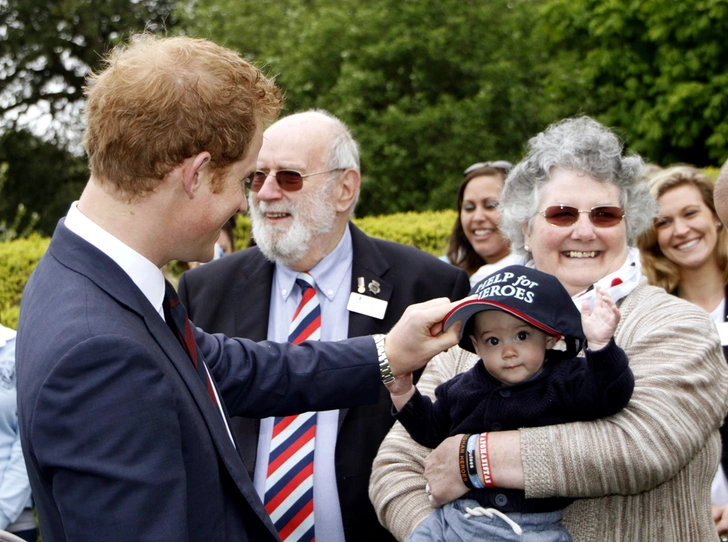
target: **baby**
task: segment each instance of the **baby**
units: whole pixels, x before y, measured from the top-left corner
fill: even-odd
[[[490,275],[474,286],[470,297],[458,305],[444,320],[445,330],[457,321],[463,322],[460,346],[481,357],[472,369],[438,386],[435,402],[417,392],[410,374],[401,376],[388,386],[398,419],[416,442],[433,449],[449,436],[465,434],[460,447],[460,468],[463,481],[471,490],[459,500],[435,510],[410,536],[409,541],[440,540],[481,540],[570,541],[569,533],[561,523],[561,509],[571,501],[563,498],[526,499],[524,491],[498,488],[493,483],[487,458],[487,432],[588,420],[613,415],[626,406],[634,389],[634,379],[625,352],[614,343],[613,335],[620,318],[618,308],[606,292],[598,288],[593,308],[585,302],[579,311],[565,289],[555,277],[524,266],[510,266]],[[575,357],[584,348],[585,357]]]

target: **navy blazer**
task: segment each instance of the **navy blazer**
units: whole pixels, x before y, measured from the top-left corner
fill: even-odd
[[[354,312],[349,313],[348,337],[388,332],[409,305],[438,297],[448,297],[453,300],[465,297],[470,289],[468,278],[464,271],[413,247],[369,237],[351,223],[353,257],[351,292],[357,292],[357,279],[363,276],[366,286],[375,280],[379,285],[379,293],[365,292],[389,303],[384,318],[380,320]],[[188,308],[192,321],[205,330],[262,340],[267,337],[274,264],[266,259],[258,248],[254,247],[199,267],[183,274],[179,289],[181,299]],[[345,409],[340,412],[335,461],[336,479],[345,535],[347,542],[368,541],[393,541],[391,534],[380,525],[368,496],[368,486],[372,464],[381,443],[394,422],[391,412],[391,398],[383,386],[377,404]],[[260,421],[246,418],[232,418],[233,430],[240,444],[244,462],[252,479],[255,468]]]
[[[43,541],[226,542],[278,540],[277,534],[253,487],[252,482],[218,412],[184,350],[155,309],[127,275],[111,259],[59,223],[48,250],[27,284],[22,301],[17,343],[17,375],[20,433]],[[373,403],[382,390],[374,344],[371,337],[333,343],[305,343],[301,347],[212,336],[196,330],[196,339],[229,414],[260,417]],[[245,306],[245,295],[238,302]]]

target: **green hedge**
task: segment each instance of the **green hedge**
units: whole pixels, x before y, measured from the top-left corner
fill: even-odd
[[[0,243],[0,323],[12,328],[16,328],[19,314],[20,301],[25,284],[40,259],[47,249],[50,239],[41,237],[37,235],[33,235],[28,238],[4,242]]]
[[[355,224],[370,236],[386,239],[414,246],[437,256],[444,254],[451,229],[456,217],[456,211],[440,211],[417,213],[413,212],[355,219]],[[9,327],[16,328],[18,320],[20,301],[25,283],[48,246],[49,239],[34,235],[25,239],[0,242],[0,323]],[[250,222],[248,216],[242,216],[236,224],[236,248],[240,250],[248,245],[250,237]],[[187,265],[174,262],[165,268],[173,280]]]

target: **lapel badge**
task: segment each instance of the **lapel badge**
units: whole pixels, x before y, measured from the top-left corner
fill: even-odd
[[[369,290],[372,294],[377,295],[379,294],[381,290],[380,285],[377,281],[373,280],[369,283],[368,288]]]
[[[357,285],[358,283],[357,289],[357,293],[361,294],[365,293],[365,281],[364,277],[358,277],[357,280]]]

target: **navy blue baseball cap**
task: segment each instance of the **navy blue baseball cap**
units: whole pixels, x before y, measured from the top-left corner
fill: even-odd
[[[563,340],[566,346],[562,356],[566,358],[575,357],[584,345],[585,339],[581,323],[581,315],[565,288],[554,276],[534,269],[519,265],[506,267],[488,276],[476,284],[470,292],[469,296],[476,295],[477,299],[465,300],[454,308],[444,319],[445,331],[457,321],[464,323],[460,335],[460,347],[474,353],[472,342],[469,337],[473,332],[473,321],[471,317],[477,313],[489,310],[498,310],[506,312],[541,330],[545,333]]]

